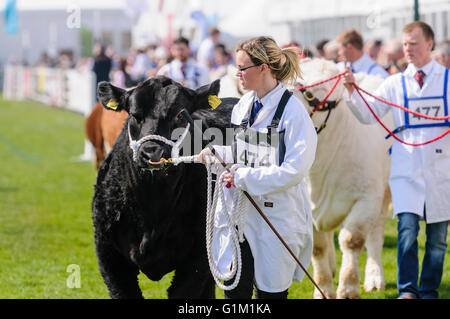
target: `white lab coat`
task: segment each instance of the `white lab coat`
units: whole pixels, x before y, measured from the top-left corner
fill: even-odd
[[[184,76],[181,70],[182,62],[176,59],[169,63],[165,65],[158,71],[158,75],[163,75],[168,77],[177,82],[181,83],[186,87],[192,89],[196,89],[202,86],[210,83],[209,75],[208,70],[201,66],[197,64],[194,60],[190,59],[185,63],[185,72],[186,76]]]
[[[343,72],[347,64],[351,67],[354,73],[358,73],[361,72],[366,73],[372,75],[379,76],[383,78],[387,78],[390,74],[366,54],[363,54],[359,59],[352,63],[344,62],[339,62],[337,66],[340,71]]]
[[[434,223],[450,220],[450,134],[437,141],[423,146],[409,146],[397,141],[393,141],[391,165],[390,182],[394,212],[394,217],[400,212],[411,212],[423,217],[424,205],[426,203],[426,223]],[[404,72],[405,78],[406,90],[409,98],[441,96],[444,94],[444,78],[445,68],[433,60],[421,69],[426,73],[423,88],[420,87],[414,77],[417,68],[411,63]],[[404,97],[400,72],[387,78],[373,94],[404,107]],[[446,131],[449,127],[409,128],[397,134],[400,139],[410,143],[421,143],[437,137]],[[347,90],[346,95],[347,104],[362,123],[374,123],[376,120],[355,90],[349,100]],[[394,121],[396,128],[405,124],[405,112],[399,109],[385,104],[367,96],[363,95],[379,118],[389,111],[393,111]],[[446,93],[450,93],[448,86]]]
[[[235,183],[237,187],[248,192],[302,263],[306,270],[310,263],[313,247],[312,218],[308,192],[305,183],[305,179],[314,160],[317,141],[317,136],[311,120],[303,105],[295,96],[291,96],[280,120],[278,130],[285,130],[285,139],[286,151],[284,160],[281,166],[274,165],[255,168],[245,167],[237,169],[235,176]],[[251,248],[255,263],[255,281],[258,289],[268,292],[279,292],[288,289],[293,280],[300,281],[304,277],[304,273],[289,253],[249,201],[245,199],[247,212],[244,219],[244,234]],[[280,84],[261,100],[263,107],[260,111],[252,127],[261,132],[267,132],[267,127],[271,122],[286,87]],[[218,217],[215,224],[216,231],[222,232],[220,238],[215,247],[216,255],[220,255],[219,267],[223,269],[231,263],[231,251],[225,247],[228,242],[227,233],[224,229],[224,220]],[[253,90],[243,96],[233,110],[231,122],[240,126],[243,117],[247,117],[256,94]],[[231,154],[231,146],[214,146],[217,152],[229,161]],[[225,189],[227,204],[230,208],[235,188]],[[273,203],[273,207],[265,207],[265,203]],[[218,205],[217,210],[223,209]]]

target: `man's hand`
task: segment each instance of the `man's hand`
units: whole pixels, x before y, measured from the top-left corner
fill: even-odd
[[[354,82],[355,84],[355,79],[352,71],[351,70],[349,66],[347,66],[345,70],[345,73],[341,79],[350,96],[352,95],[354,89],[353,84]]]

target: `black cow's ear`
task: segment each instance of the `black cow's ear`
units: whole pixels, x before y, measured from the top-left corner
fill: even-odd
[[[112,110],[118,112],[126,108],[125,101],[125,94],[126,90],[116,87],[105,81],[101,81],[98,85],[97,95],[99,100],[103,106],[107,109]]]
[[[218,107],[219,107],[222,102],[217,96],[220,90],[220,79],[214,81],[210,84],[201,87],[196,90],[197,100],[196,110],[197,109],[209,108],[213,110]]]

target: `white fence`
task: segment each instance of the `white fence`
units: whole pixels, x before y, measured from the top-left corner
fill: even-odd
[[[3,93],[3,98],[11,100],[23,100],[28,99],[37,101],[52,106],[62,108],[83,114],[86,117],[90,114],[96,101],[95,97],[96,93],[96,78],[94,72],[82,72],[72,69],[33,68],[18,66],[5,66],[4,70]],[[88,160],[92,158],[93,152],[92,144],[85,142],[84,153],[80,157],[81,160]]]
[[[95,103],[95,96],[96,92],[95,83],[95,74],[92,72],[82,72],[72,69],[32,68],[18,66],[5,66],[4,73],[3,94],[5,99],[18,100],[30,99],[53,106],[63,108],[83,114],[86,116],[90,113]]]

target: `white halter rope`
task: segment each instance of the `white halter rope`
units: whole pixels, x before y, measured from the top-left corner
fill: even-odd
[[[218,172],[221,167],[219,161],[213,156],[206,156],[207,182],[207,205],[206,228],[206,241],[207,255],[210,269],[215,281],[220,288],[224,290],[233,290],[238,284],[240,279],[242,266],[241,253],[239,242],[243,242],[243,217],[245,212],[243,203],[245,198],[241,190],[236,189],[233,200],[231,210],[228,210],[223,189],[223,178],[227,171],[222,173],[216,182],[214,196],[212,196],[212,175],[211,168],[214,164]],[[225,275],[221,273],[213,259],[212,252],[212,245],[214,234],[214,223],[217,204],[220,199],[225,215],[228,229],[231,235],[232,259],[231,272]],[[133,159],[136,163],[138,159],[138,153],[139,149],[144,142],[151,140],[160,141],[172,147],[170,163],[176,165],[183,163],[201,163],[198,155],[179,157],[179,149],[181,144],[189,132],[190,123],[175,143],[162,136],[150,134],[136,141],[132,139],[130,132],[130,124],[128,124],[129,145],[133,152]],[[221,283],[221,280],[225,281],[230,280],[234,277],[235,279],[229,287]],[[239,230],[239,235],[236,229],[236,225]],[[238,212],[233,215],[232,212]]]
[[[233,200],[231,211],[227,207],[223,190],[223,178],[227,171],[224,171],[216,181],[214,196],[212,196],[212,175],[211,168],[214,164],[218,172],[221,166],[215,157],[206,156],[207,182],[207,209],[206,234],[207,256],[211,272],[217,285],[224,290],[233,290],[238,284],[240,279],[242,267],[241,252],[239,242],[244,242],[243,233],[243,217],[245,213],[244,198],[242,190],[236,189]],[[212,245],[214,234],[214,226],[216,210],[218,200],[220,200],[222,205],[226,220],[227,227],[231,235],[232,260],[231,271],[227,274],[222,274],[219,270],[213,259],[212,252]],[[221,280],[225,281],[230,280],[234,277],[234,282],[228,286],[221,283]],[[239,235],[236,229],[236,225],[239,230]]]
[[[138,152],[141,146],[144,142],[152,140],[156,141],[160,141],[172,147],[171,156],[173,158],[179,158],[179,154],[180,146],[183,141],[189,132],[190,125],[188,122],[187,126],[182,134],[176,142],[171,141],[164,137],[159,135],[154,135],[150,134],[136,141],[131,137],[130,128],[129,122],[128,124],[129,145],[133,152],[133,159],[136,163],[138,159]]]

